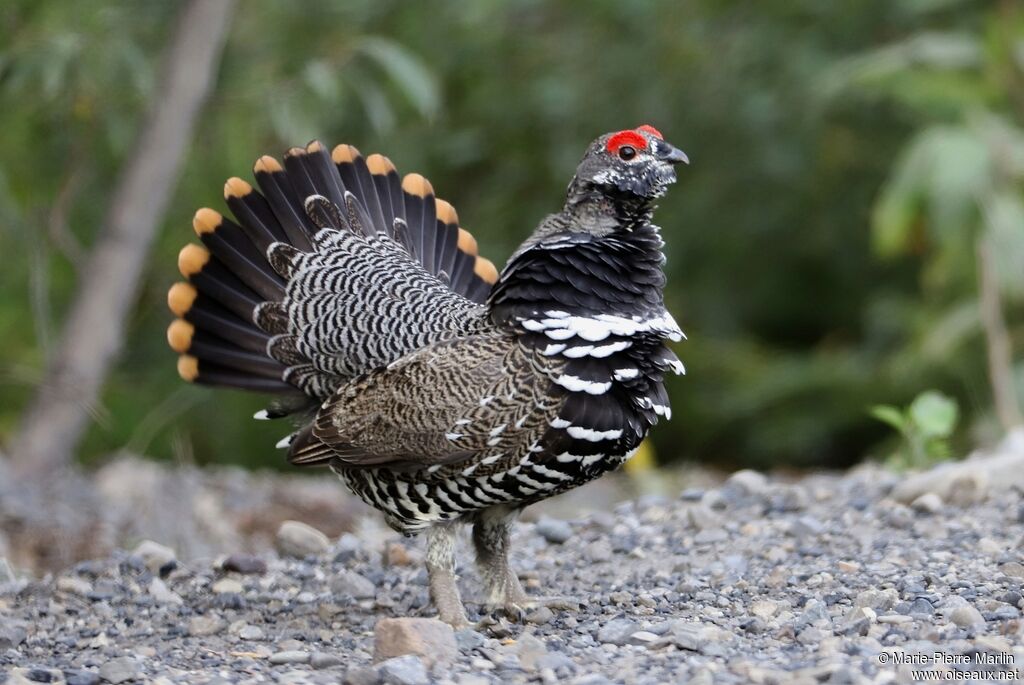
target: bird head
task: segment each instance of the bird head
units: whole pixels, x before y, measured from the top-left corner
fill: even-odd
[[[609,194],[631,196],[640,200],[651,200],[663,195],[668,185],[676,181],[675,164],[689,162],[685,153],[665,141],[661,133],[651,125],[642,125],[635,129],[609,133],[600,137],[591,144],[578,167],[573,183],[577,190],[587,191],[595,189]]]

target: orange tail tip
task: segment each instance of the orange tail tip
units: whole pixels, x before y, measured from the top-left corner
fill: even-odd
[[[404,191],[412,195],[422,198],[433,195],[434,191],[430,182],[423,176],[417,173],[410,173],[403,178],[401,186]]]
[[[366,160],[368,168],[371,174],[376,175],[386,175],[392,172],[396,172],[396,168],[390,159],[378,153],[370,154]]]
[[[468,254],[475,256],[478,254],[478,246],[476,240],[469,231],[460,227],[458,233],[458,241],[457,245],[459,250]]]
[[[272,173],[281,172],[283,168],[279,161],[273,157],[268,155],[264,155],[259,158],[254,165],[254,172]]]
[[[323,150],[323,146],[319,140],[311,140],[307,145],[305,149],[307,153],[311,154],[318,153]]]
[[[189,355],[182,355],[178,357],[177,368],[179,375],[182,379],[192,383],[199,376],[199,363],[196,357]]]
[[[482,257],[477,257],[474,266],[474,273],[483,280],[492,285],[497,282],[499,273],[492,261]]]
[[[177,282],[169,289],[167,299],[169,309],[178,317],[182,317],[190,310],[198,295],[198,291],[193,285],[183,282]]]
[[[356,158],[361,156],[359,150],[352,145],[344,144],[338,144],[332,151],[331,157],[335,164],[343,164],[353,162]]]
[[[187,321],[179,318],[172,322],[167,330],[167,337],[168,343],[172,350],[179,353],[184,353],[190,348],[195,329],[194,325]]]
[[[201,271],[203,267],[207,264],[211,256],[209,251],[204,247],[191,243],[184,246],[179,253],[178,262],[178,267],[181,274],[187,278]]]
[[[224,195],[225,199],[245,197],[253,191],[252,185],[238,177],[232,177],[227,180],[224,187]]]
[[[442,199],[436,199],[435,202],[437,218],[441,220],[443,224],[452,225],[458,225],[459,221],[457,213],[454,207],[448,202]]]
[[[195,214],[193,220],[193,228],[198,236],[216,231],[220,226],[223,220],[223,216],[218,212],[210,208],[201,208]]]

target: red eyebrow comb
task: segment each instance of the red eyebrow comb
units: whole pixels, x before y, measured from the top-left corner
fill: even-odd
[[[659,139],[664,139],[663,135],[659,130],[649,124],[645,124],[640,126],[635,130],[645,132]]]

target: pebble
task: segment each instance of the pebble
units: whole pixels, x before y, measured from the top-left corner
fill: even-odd
[[[261,575],[267,573],[267,563],[262,559],[254,555],[242,553],[234,553],[227,557],[222,563],[221,568],[226,572],[232,572],[247,575]]]
[[[310,653],[298,650],[289,650],[272,653],[268,658],[269,663],[276,665],[295,664],[304,664],[310,662]]]
[[[388,659],[378,664],[377,670],[386,685],[429,685],[429,679],[426,667],[422,659],[414,655],[406,655]]]
[[[375,626],[374,635],[374,661],[380,661],[406,655],[414,655],[424,658],[430,665],[454,661],[458,655],[458,646],[452,628],[447,624],[435,619],[402,617],[380,619]]]
[[[956,625],[962,628],[979,628],[985,626],[985,620],[981,614],[975,607],[968,605],[964,605],[953,610],[949,616],[949,620]]]
[[[639,627],[636,623],[628,619],[622,618],[617,618],[609,621],[602,626],[597,633],[597,638],[599,642],[621,646],[629,643],[631,635],[638,631]]]
[[[613,550],[609,541],[605,539],[601,539],[589,544],[584,550],[584,556],[591,562],[597,563],[610,561],[613,555]]]
[[[88,596],[93,589],[91,583],[80,578],[72,576],[64,576],[57,579],[56,590],[84,597]]]
[[[570,524],[566,521],[547,517],[543,517],[536,522],[535,527],[538,534],[548,542],[554,544],[562,544],[571,539],[574,533]]]
[[[191,618],[188,627],[188,634],[194,637],[203,637],[215,635],[223,631],[227,627],[227,623],[221,618],[215,615],[199,615]]]
[[[361,575],[353,571],[345,570],[341,570],[331,579],[330,584],[331,591],[335,594],[341,594],[348,595],[356,599],[373,599],[376,595],[376,588],[373,582]]]
[[[132,552],[133,555],[140,558],[148,569],[154,573],[159,573],[161,568],[170,563],[176,561],[176,555],[174,550],[166,546],[151,540],[142,540]]]
[[[934,514],[941,511],[943,504],[942,498],[937,493],[931,492],[927,492],[914,499],[911,504],[911,508],[918,512],[926,514]]]
[[[276,540],[277,549],[282,555],[301,558],[325,553],[329,547],[329,540],[325,534],[313,527],[299,521],[289,520],[283,522],[277,531]]]
[[[72,673],[67,674],[66,681],[66,685],[98,685],[101,681],[101,676],[96,672],[84,670],[80,670]]]
[[[1024,653],[1021,606],[1024,581],[1024,528],[1016,518],[1017,498],[990,495],[969,507],[947,499],[935,515],[925,515],[912,505],[920,492],[904,506],[889,497],[902,478],[868,464],[843,475],[816,474],[785,483],[746,474],[719,488],[706,485],[682,499],[647,496],[587,513],[569,498],[537,505],[539,523],[568,526],[571,536],[561,543],[548,541],[537,524],[518,524],[513,537],[511,560],[529,594],[577,596],[585,602],[575,611],[541,605],[528,610],[522,623],[499,617],[456,632],[432,618],[423,559],[423,537],[395,540],[376,516],[360,520],[358,534],[344,534],[321,554],[220,557],[216,563],[179,565],[162,579],[138,556],[121,551],[54,572],[54,580],[27,580],[15,587],[0,584],[0,668],[10,685],[28,685],[28,674],[74,685],[98,685],[100,667],[126,656],[134,673],[128,683],[227,685],[275,682],[285,685],[380,685],[385,682],[436,682],[440,685],[627,683],[827,683],[831,685],[877,685],[907,681],[906,672],[878,661],[880,652]],[[441,647],[424,640],[373,661],[388,621],[424,621],[443,634]],[[471,622],[490,617],[466,532],[459,540],[458,570]],[[209,558],[217,546],[198,553],[180,544],[182,559]],[[250,540],[234,538],[230,544],[265,549]],[[604,496],[595,489],[581,500],[588,505]]]
[[[114,685],[124,682],[138,679],[142,674],[141,664],[133,657],[126,656],[107,661],[100,666],[98,674],[101,680]]]
[[[323,652],[314,652],[310,655],[309,662],[313,669],[321,670],[331,668],[342,665],[342,659],[336,655]]]
[[[250,625],[246,625],[239,630],[237,634],[240,639],[250,641],[261,641],[266,639],[264,631],[258,626]]]
[[[236,594],[240,594],[244,592],[244,587],[241,582],[232,578],[222,578],[214,583],[211,587],[212,591],[217,594],[226,594],[231,593]]]
[[[528,671],[533,671],[537,670],[540,659],[547,654],[547,647],[545,643],[532,634],[527,633],[523,633],[515,643],[513,650],[518,659],[520,667]]]
[[[184,603],[181,596],[169,589],[165,582],[160,578],[155,576],[151,580],[148,587],[148,591],[155,601],[162,604],[180,605]]]

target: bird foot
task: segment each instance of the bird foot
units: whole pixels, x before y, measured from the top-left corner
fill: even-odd
[[[581,602],[573,598],[561,596],[531,597],[525,595],[502,602],[493,602],[485,603],[482,607],[484,613],[503,616],[511,621],[521,623],[525,621],[527,614],[536,609],[543,607],[559,610],[574,611],[579,610]]]

